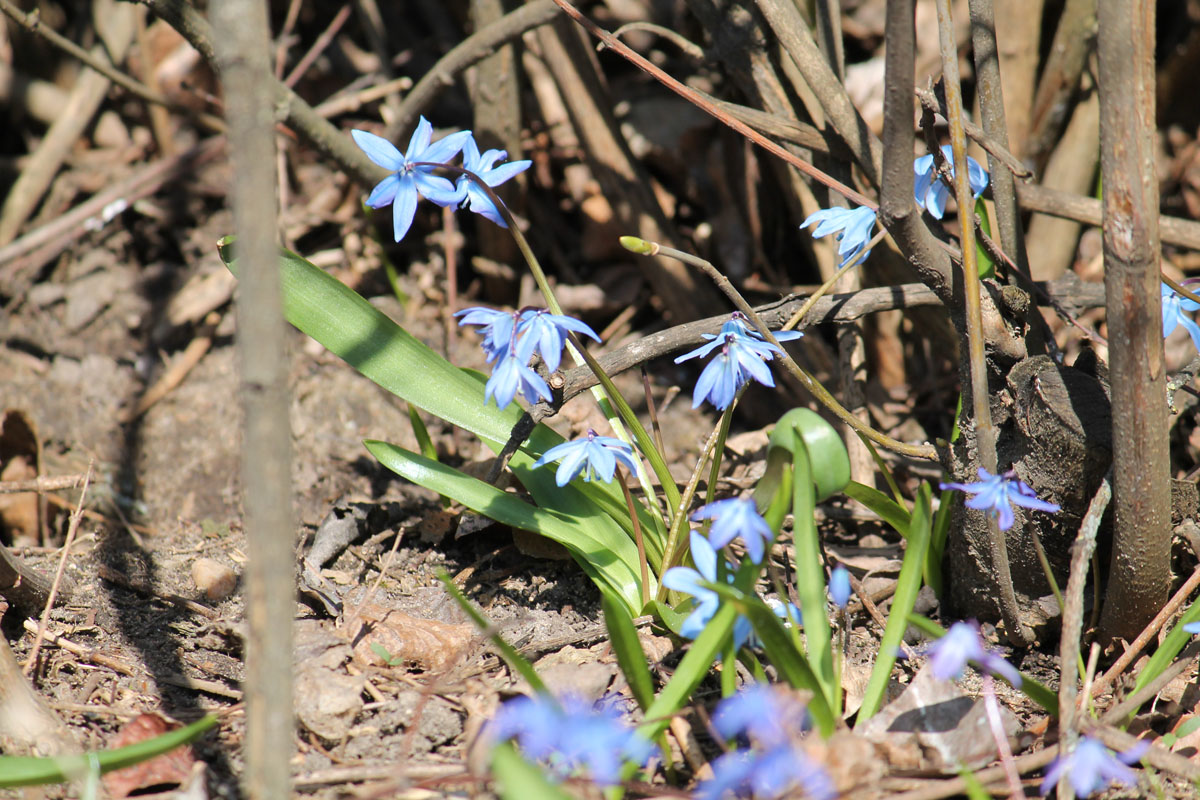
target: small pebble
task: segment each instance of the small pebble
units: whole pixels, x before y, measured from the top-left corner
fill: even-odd
[[[218,602],[228,597],[236,588],[237,576],[232,568],[215,560],[207,558],[199,558],[193,564],[191,570],[192,580],[197,589],[201,591],[209,601]]]

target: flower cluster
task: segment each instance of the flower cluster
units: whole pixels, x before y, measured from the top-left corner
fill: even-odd
[[[535,697],[520,697],[503,705],[488,728],[495,743],[515,739],[526,757],[547,764],[558,778],[566,777],[584,768],[595,783],[610,787],[619,781],[621,768],[627,761],[644,766],[653,749],[651,744],[621,721],[615,698],[601,700],[594,705],[577,696],[567,695],[557,700],[543,695]]]
[[[1059,756],[1047,770],[1040,788],[1041,795],[1047,795],[1064,777],[1068,777],[1074,797],[1086,797],[1115,783],[1130,786],[1137,785],[1137,776],[1128,766],[1138,761],[1149,747],[1149,742],[1141,741],[1125,753],[1115,754],[1097,740],[1083,735],[1072,753]]]
[[[508,158],[505,151],[492,149],[481,153],[470,131],[456,132],[431,144],[433,126],[422,116],[404,154],[386,139],[362,130],[351,130],[352,138],[373,162],[393,173],[376,185],[366,201],[368,206],[378,209],[393,205],[394,240],[400,242],[411,226],[419,199],[423,197],[443,207],[464,207],[504,227],[508,227],[501,214],[485,191],[464,174],[454,183],[433,173],[439,165],[446,165],[461,152],[463,156],[463,168],[475,174],[490,187],[496,187],[528,168],[532,162],[527,160],[510,162],[496,166],[496,162]]]
[[[703,334],[708,343],[675,359],[677,364],[690,359],[706,357],[719,348],[719,352],[706,366],[697,382],[693,396],[693,408],[698,408],[706,398],[719,411],[728,407],[744,384],[752,378],[769,387],[775,385],[767,363],[783,351],[778,346],[764,340],[757,330],[748,324],[744,315],[735,311],[717,334]],[[779,331],[774,334],[778,341],[790,341],[804,336],[800,331]]]
[[[837,790],[829,776],[822,767],[812,761],[798,745],[805,727],[806,712],[803,705],[790,693],[762,684],[755,684],[720,702],[713,716],[713,723],[718,733],[727,738],[744,737],[750,741],[750,747],[730,751],[713,762],[713,777],[698,786],[695,797],[699,800],[718,800],[729,795],[769,798],[805,796],[814,800],[830,800],[837,796]]]
[[[970,483],[939,483],[941,490],[952,489],[966,492],[976,495],[965,502],[966,507],[985,511],[997,517],[997,523],[1000,531],[1008,531],[1013,525],[1015,520],[1012,504],[1032,509],[1053,513],[1060,510],[1060,505],[1039,499],[1033,489],[1017,478],[1015,470],[1011,470],[999,475],[993,475],[985,469],[979,467],[978,472],[981,481]]]
[[[914,186],[914,196],[917,205],[926,210],[937,220],[942,218],[950,189],[940,180],[934,165],[934,156],[930,154],[918,158],[914,162],[915,181]],[[969,185],[976,199],[985,190],[989,182],[988,172],[974,159],[968,156],[967,160]],[[949,167],[951,180],[954,176],[952,149],[950,145],[943,145],[940,150]]]
[[[1200,327],[1187,312],[1194,312],[1200,309],[1200,304],[1181,295],[1163,282],[1161,290],[1163,332],[1164,339],[1170,335],[1179,325],[1183,325],[1191,337],[1196,348],[1200,351]]]
[[[987,650],[984,646],[977,623],[973,621],[961,621],[953,624],[945,635],[930,645],[927,651],[933,675],[940,680],[956,679],[961,676],[969,662],[988,674],[1003,678],[1015,687],[1020,687],[1022,680],[1020,673],[1003,658]]]
[[[494,396],[498,406],[505,409],[519,391],[531,405],[540,399],[548,401],[553,398],[548,384],[529,364],[537,352],[551,372],[558,370],[567,334],[573,332],[588,336],[598,342],[600,338],[586,323],[568,316],[552,314],[544,309],[525,308],[512,313],[481,307],[471,307],[455,313],[460,325],[476,325],[483,336],[482,346],[488,363],[497,362],[485,388],[485,402]]]

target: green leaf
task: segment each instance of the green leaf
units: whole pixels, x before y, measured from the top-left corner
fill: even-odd
[[[52,757],[0,756],[0,787],[7,788],[64,782],[81,778],[96,768],[103,773],[141,763],[194,740],[218,723],[217,717],[209,715],[189,725],[122,748],[98,752]]]
[[[965,783],[969,800],[991,800],[992,796],[985,788],[975,775],[973,771],[965,767],[961,767],[958,773]]]
[[[613,601],[607,596],[602,596],[602,605],[605,623],[609,634],[611,646],[617,658],[618,663],[635,699],[643,710],[649,708],[654,699],[653,681],[646,656],[643,650],[631,616],[624,606]]]
[[[931,536],[931,508],[932,494],[929,484],[923,483],[918,491],[906,542],[906,548],[894,597],[886,626],[858,715],[858,720],[863,721],[872,716],[880,707],[900,645],[922,581],[922,573]]]
[[[1190,605],[1150,658],[1140,673],[1131,694],[1138,691],[1158,677],[1175,659],[1183,648],[1195,635],[1183,630],[1183,625],[1200,620],[1200,598]]]
[[[509,666],[526,680],[534,691],[552,698],[553,697],[531,663],[500,635],[490,620],[479,611],[474,606],[462,593],[449,575],[443,571],[437,576],[452,597],[482,632],[486,634],[499,651],[501,656]]]
[[[640,570],[636,547],[609,518],[593,509],[590,516],[569,516],[556,510],[535,507],[489,484],[442,464],[388,443],[368,440],[365,444],[369,452],[387,467],[406,479],[453,499],[476,512],[509,526],[538,533],[563,544],[602,591],[607,590],[623,600],[633,614],[640,608]]]
[[[542,769],[530,763],[517,753],[511,743],[505,742],[495,747],[492,752],[492,771],[496,778],[498,795],[505,800],[571,800],[571,795],[549,780]]]
[[[767,470],[756,486],[754,496],[760,510],[767,508],[778,494],[783,480],[783,471],[791,462],[795,447],[795,434],[799,434],[807,448],[811,462],[815,466],[816,502],[820,502],[842,491],[850,481],[850,465],[845,445],[836,429],[815,412],[805,408],[796,408],[784,414],[777,423],[769,439]]]
[[[288,321],[343,359],[366,377],[398,397],[480,437],[494,452],[499,452],[523,414],[515,402],[502,410],[484,401],[485,377],[475,371],[455,367],[342,283],[294,253],[283,250],[279,262],[285,314]],[[632,534],[623,494],[614,483],[576,481],[560,489],[554,479],[554,469],[532,469],[532,464],[545,451],[563,441],[562,437],[541,423],[508,463],[511,471],[539,505],[572,516],[595,520],[602,516],[608,519],[588,524]],[[665,532],[660,520],[642,508],[639,513],[652,566],[660,566]],[[219,241],[219,253],[232,273],[239,269],[233,258],[232,236]]]
[[[902,506],[894,500],[876,489],[857,482],[852,481],[844,488],[844,493],[849,497],[861,503],[879,516],[885,522],[892,527],[904,537],[907,538],[912,515]]]

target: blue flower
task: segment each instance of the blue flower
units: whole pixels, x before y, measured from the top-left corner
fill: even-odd
[[[518,390],[532,405],[540,398],[550,402],[553,396],[547,383],[530,367],[522,362],[509,351],[500,358],[485,386],[485,403],[494,396],[498,407],[502,409],[511,403]]]
[[[840,609],[844,609],[848,605],[852,590],[849,573],[845,566],[839,565],[832,570],[829,581],[828,588],[830,596],[836,606]]]
[[[731,795],[738,797],[752,796],[758,800],[798,796],[797,789],[812,800],[833,800],[838,794],[833,782],[823,768],[816,764],[799,748],[786,744],[765,751],[753,750],[736,750],[725,754],[712,763],[713,777],[698,786],[694,796],[698,800],[721,800]]]
[[[758,513],[755,501],[741,498],[730,498],[705,505],[691,514],[690,519],[694,522],[709,519],[713,521],[707,538],[714,549],[724,548],[735,538],[742,537],[751,560],[756,564],[761,563],[765,552],[765,545],[773,541],[774,533],[763,517]]]
[[[526,756],[537,761],[546,762],[557,777],[565,777],[583,768],[594,782],[603,786],[615,785],[620,779],[621,766],[627,761],[644,766],[653,750],[652,744],[621,722],[615,703],[602,700],[594,706],[576,696],[566,695],[557,702],[546,696],[516,698],[501,707],[488,729],[493,741],[500,742],[515,738]]]
[[[739,311],[733,311],[730,319],[724,323],[719,334],[702,334],[702,339],[711,340],[721,338],[729,332],[751,337],[760,341],[764,341],[762,336],[754,326],[750,324],[745,315]],[[775,339],[780,342],[796,340],[804,336],[804,332],[792,330],[780,330],[773,332]]]
[[[808,728],[807,713],[805,706],[793,693],[770,684],[755,682],[743,688],[735,694],[722,700],[717,706],[713,715],[713,726],[724,738],[729,739],[744,734],[760,747],[766,749],[786,743]]]
[[[481,154],[473,137],[466,140],[463,146],[463,168],[475,174],[490,187],[496,187],[529,168],[532,162],[528,160],[515,161],[498,166],[494,166],[497,161],[507,158],[507,151],[490,149]],[[463,206],[504,228],[508,227],[503,217],[488,196],[476,182],[464,175],[458,179],[457,188],[460,197],[464,197]]]
[[[1014,469],[1000,475],[993,475],[983,468],[978,468],[978,475],[981,480],[973,483],[939,483],[941,490],[953,489],[971,493],[976,495],[965,502],[966,507],[985,511],[996,516],[999,529],[1003,531],[1009,530],[1014,522],[1013,504],[1027,508],[1053,513],[1060,510],[1060,505],[1039,499],[1032,488],[1017,478]]]
[[[618,460],[632,472],[637,468],[630,445],[616,438],[601,436],[589,429],[585,437],[560,444],[547,450],[534,464],[534,468],[561,459],[556,475],[556,482],[561,488],[582,472],[586,483],[597,476],[605,482],[612,482]]]
[[[972,662],[983,671],[1006,680],[1015,687],[1020,687],[1022,680],[1020,673],[1001,657],[985,649],[977,623],[970,621],[960,621],[951,626],[945,635],[930,645],[927,651],[930,666],[935,677],[941,680],[956,679],[961,676],[968,662]]]
[[[461,199],[450,180],[433,174],[433,166],[416,166],[416,162],[446,163],[456,156],[472,136],[470,130],[451,134],[431,145],[432,125],[422,116],[410,140],[406,153],[402,155],[396,147],[381,137],[362,130],[351,130],[356,143],[373,162],[393,172],[376,185],[367,200],[367,205],[377,209],[393,204],[394,239],[398,242],[405,236],[413,220],[420,195],[442,206],[456,205]]]
[[[703,584],[717,582],[717,553],[707,539],[694,530],[690,534],[691,555],[697,569],[686,567],[672,567],[663,575],[662,585],[669,589],[693,595],[697,605],[680,628],[680,635],[689,639],[696,639],[716,613],[720,605],[720,595]],[[740,648],[751,636],[752,626],[746,618],[739,616],[734,625],[733,634],[735,650]],[[733,574],[726,574],[726,581],[732,584]]]
[[[459,318],[459,325],[475,325],[480,327],[479,331],[484,337],[482,345],[488,363],[510,352],[514,338],[514,329],[518,315],[514,313],[495,310],[484,307],[470,307],[457,312],[453,315]]]
[[[572,331],[590,337],[599,343],[601,339],[586,323],[565,315],[555,315],[544,309],[525,309],[521,313],[517,331],[521,337],[516,348],[516,355],[527,363],[535,351],[539,352],[551,372],[557,371],[561,361],[561,356],[567,332]]]
[[[1164,338],[1170,335],[1181,323],[1188,332],[1196,348],[1200,351],[1200,326],[1186,312],[1193,312],[1200,309],[1200,305],[1176,292],[1164,282],[1161,287],[1163,330]]]
[[[706,398],[719,410],[724,410],[733,400],[741,386],[751,378],[771,388],[775,385],[769,368],[766,362],[782,351],[773,344],[738,333],[728,332],[721,337],[715,338],[706,344],[675,359],[677,364],[689,359],[706,356],[718,348],[722,349],[706,366],[697,382],[693,397],[693,408],[698,408]]]
[[[1194,622],[1187,623],[1182,626],[1184,631],[1193,634],[1200,634],[1200,621]]]
[[[1137,785],[1137,775],[1128,765],[1137,762],[1149,747],[1149,743],[1142,741],[1124,754],[1115,754],[1097,740],[1083,735],[1072,753],[1059,756],[1049,767],[1040,788],[1040,794],[1045,795],[1058,784],[1064,775],[1068,776],[1075,797],[1086,797],[1107,787],[1114,782],[1129,786]]]
[[[866,206],[861,206],[854,209],[849,209],[837,207],[819,210],[807,217],[800,227],[804,229],[815,222],[819,224],[812,234],[813,238],[820,238],[833,233],[838,233],[835,239],[839,242],[838,253],[842,258],[839,268],[852,261],[857,264],[862,263],[868,257],[870,250],[864,250],[872,237],[872,233],[876,220],[876,211]]]
[[[935,218],[940,220],[943,215],[949,191],[944,182],[939,179],[934,164],[934,156],[929,154],[918,158],[914,162],[915,183],[914,188],[914,195],[917,205],[925,209]],[[986,188],[989,181],[989,174],[974,158],[967,157],[969,185],[976,199]],[[941,151],[950,169],[951,179],[954,173],[952,149],[950,145],[942,145]]]

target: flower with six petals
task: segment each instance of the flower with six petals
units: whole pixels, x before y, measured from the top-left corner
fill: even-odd
[[[605,482],[612,482],[618,461],[634,473],[637,468],[631,446],[616,438],[597,435],[594,430],[589,429],[585,437],[560,444],[548,450],[532,465],[536,468],[554,461],[560,461],[555,480],[558,486],[564,486],[582,472],[585,482],[589,482],[593,477],[599,477]]]
[[[1004,532],[1011,528],[1015,520],[1012,504],[1031,509],[1044,511],[1052,513],[1060,510],[1060,505],[1039,499],[1031,487],[1017,478],[1014,469],[1000,475],[993,475],[985,469],[979,467],[978,472],[981,481],[970,483],[939,483],[940,490],[955,489],[976,495],[965,502],[966,507],[985,511],[996,516],[999,529]]]
[[[1124,754],[1116,754],[1098,741],[1084,735],[1071,753],[1059,756],[1048,768],[1040,788],[1040,794],[1046,795],[1067,775],[1075,797],[1086,797],[1115,783],[1131,786],[1137,785],[1137,776],[1129,766],[1139,760],[1149,747],[1149,742],[1141,741]]]
[[[474,139],[470,138],[463,145],[463,168],[473,173],[490,187],[494,188],[529,168],[532,162],[528,160],[515,161],[495,166],[496,162],[507,158],[507,151],[490,149],[481,154]],[[503,217],[485,191],[469,176],[463,175],[458,179],[457,190],[462,198],[463,207],[481,215],[503,228],[509,227]]]
[[[394,239],[399,243],[411,226],[419,198],[423,196],[438,205],[449,206],[457,204],[461,199],[453,184],[447,179],[433,174],[432,166],[418,166],[418,162],[443,164],[454,158],[472,137],[470,130],[451,134],[431,144],[432,125],[422,116],[404,155],[386,139],[362,130],[352,130],[351,134],[357,144],[373,162],[393,172],[375,186],[365,203],[375,209],[393,205]]]
[[[774,533],[766,521],[759,513],[753,500],[738,498],[729,498],[705,505],[691,514],[690,520],[696,522],[707,519],[713,520],[708,536],[709,543],[716,549],[724,547],[739,535],[743,540],[752,563],[761,563],[765,552],[765,546],[774,540]]]

